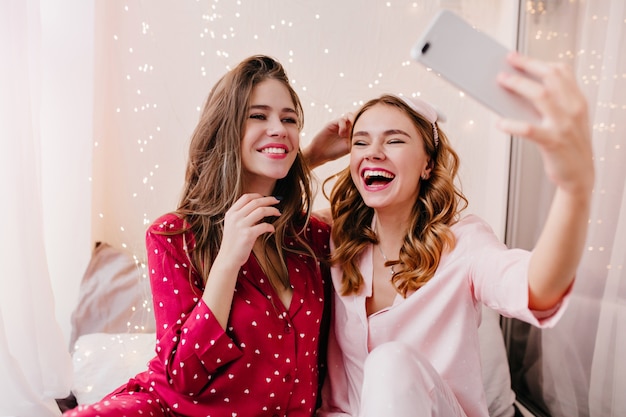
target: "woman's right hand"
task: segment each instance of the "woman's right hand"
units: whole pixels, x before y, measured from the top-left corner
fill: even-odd
[[[224,230],[221,245],[216,259],[224,256],[230,264],[235,265],[239,267],[245,263],[249,257],[254,244],[258,237],[266,233],[272,233],[275,231],[274,226],[270,223],[263,221],[264,218],[280,216],[281,213],[275,205],[279,203],[279,200],[273,196],[263,196],[259,194],[245,194],[240,197],[226,213],[224,221]]]
[[[203,295],[203,299],[222,327],[226,329],[238,274],[241,267],[249,258],[254,244],[258,237],[265,233],[274,233],[274,225],[262,220],[268,217],[280,216],[280,211],[275,206],[280,201],[272,196],[263,196],[259,194],[243,194],[226,213],[224,221],[224,230],[220,249],[212,265],[207,278]]]

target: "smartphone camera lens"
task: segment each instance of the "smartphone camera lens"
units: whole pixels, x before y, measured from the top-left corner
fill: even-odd
[[[430,43],[428,42],[426,42],[423,46],[421,50],[421,53],[424,54],[427,52],[430,47]]]

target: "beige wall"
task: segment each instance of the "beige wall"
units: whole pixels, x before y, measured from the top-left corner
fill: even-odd
[[[495,117],[471,99],[410,60],[409,50],[433,15],[444,6],[456,10],[482,30],[512,47],[516,35],[517,3],[495,0],[423,1],[365,1],[359,0],[306,2],[277,0],[206,1],[95,1],[95,16],[84,15],[79,18],[93,19],[95,29],[93,47],[94,65],[93,136],[85,139],[87,145],[86,159],[93,152],[91,223],[82,223],[91,240],[88,252],[95,241],[104,241],[126,250],[140,262],[145,259],[144,230],[158,215],[174,209],[182,186],[188,140],[210,86],[230,67],[250,54],[263,53],[277,57],[286,67],[305,108],[304,144],[327,121],[355,108],[362,102],[383,92],[418,94],[447,113],[447,122],[442,125],[462,158],[461,175],[463,188],[470,201],[469,212],[478,214],[490,222],[499,236],[504,235],[509,140],[494,129]],[[67,306],[58,312],[60,324],[69,330],[69,314],[76,302],[75,291],[81,278],[73,270],[70,283],[56,284],[57,305]],[[344,159],[318,169],[315,174],[322,180],[345,164]],[[316,202],[317,209],[327,202],[320,196]],[[86,266],[87,259],[73,260],[81,267]],[[60,272],[51,274],[54,282],[59,282]],[[67,295],[61,287],[74,286]],[[63,262],[72,262],[69,256],[63,256]]]

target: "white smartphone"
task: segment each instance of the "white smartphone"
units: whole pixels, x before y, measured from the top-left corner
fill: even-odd
[[[539,114],[528,100],[506,90],[497,84],[496,77],[499,72],[514,73],[518,71],[505,61],[509,50],[499,42],[475,28],[456,14],[448,10],[443,10],[437,14],[422,36],[413,47],[411,55],[414,60],[431,69],[473,98],[501,116],[507,118],[535,122],[539,121]]]

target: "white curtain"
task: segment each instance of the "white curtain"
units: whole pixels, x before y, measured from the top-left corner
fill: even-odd
[[[625,191],[626,167],[626,127],[624,120],[626,101],[626,30],[624,26],[626,8],[623,0],[605,0],[581,3],[579,15],[580,31],[576,50],[579,54],[577,69],[590,102],[592,118],[597,176],[591,217],[587,251],[581,265],[572,307],[561,326],[544,334],[542,346],[546,354],[543,373],[546,378],[546,402],[554,416],[568,416],[616,417],[626,415],[626,364],[623,355],[626,350],[626,273],[624,266],[626,251],[626,195]]]
[[[626,272],[624,265],[626,258],[626,156],[622,153],[626,146],[626,126],[624,120],[624,113],[626,109],[626,31],[624,24],[626,17],[626,6],[623,0],[604,1],[600,10],[590,2],[586,5],[585,16],[596,16],[599,11],[609,19],[598,27],[604,30],[588,30],[583,46],[589,51],[595,50],[596,45],[603,45],[598,50],[602,59],[588,58],[588,64],[601,65],[600,80],[595,97],[596,153],[598,157],[599,174],[596,189],[596,202],[591,230],[593,239],[590,243],[596,251],[609,253],[601,258],[604,262],[595,265],[592,260],[586,260],[581,268],[590,272],[586,277],[590,286],[595,286],[597,280],[606,280],[601,300],[598,327],[595,339],[590,378],[589,407],[591,417],[616,417],[626,415],[626,362],[623,357],[626,350]]]
[[[71,363],[66,343],[55,319],[54,305],[44,245],[42,198],[41,194],[40,111],[41,75],[40,66],[41,42],[40,5],[37,0],[0,1],[0,52],[2,59],[0,66],[0,193],[2,200],[0,207],[1,230],[0,235],[0,263],[2,267],[0,280],[0,415],[22,417],[60,415],[55,399],[69,395]]]
[[[390,2],[372,2],[372,8],[360,8],[361,2],[293,2],[287,8],[283,2],[269,2],[274,10],[256,2],[187,2],[180,8],[169,2],[119,1],[96,2],[99,44],[107,53],[96,58],[96,80],[109,80],[95,87],[106,90],[94,104],[95,114],[83,114],[63,122],[76,132],[79,122],[96,120],[101,149],[114,142],[105,133],[121,142],[95,172],[96,180],[116,174],[122,163],[141,168],[119,180],[124,192],[95,198],[93,213],[101,214],[89,229],[90,210],[60,194],[67,187],[82,195],[81,183],[57,188],[54,193],[42,192],[42,184],[51,181],[41,162],[53,145],[41,138],[42,45],[51,39],[42,35],[40,0],[34,0],[0,1],[0,216],[3,222],[0,231],[0,411],[0,416],[48,416],[60,414],[52,399],[67,397],[71,380],[71,365],[66,342],[56,321],[52,294],[61,275],[73,276],[65,291],[78,293],[79,273],[55,273],[66,264],[82,272],[87,260],[71,263],[79,250],[89,253],[89,230],[107,231],[107,240],[141,253],[144,221],[172,207],[181,184],[185,142],[198,114],[195,108],[217,76],[242,56],[254,52],[271,53],[287,64],[307,108],[307,131],[312,132],[329,117],[350,109],[355,102],[384,90],[421,91],[448,112],[448,127],[465,162],[464,185],[475,210],[499,228],[501,183],[484,185],[484,180],[502,179],[490,172],[506,159],[497,139],[484,140],[492,125],[473,102],[459,100],[456,91],[425,76],[420,67],[405,65],[406,52],[436,7],[456,7],[465,17],[503,39],[513,27],[507,18],[512,3],[486,0]],[[525,371],[527,381],[540,387],[532,392],[553,416],[626,416],[626,362],[619,357],[626,351],[626,282],[623,265],[626,252],[626,126],[626,59],[625,6],[623,0],[565,1],[521,1],[537,13],[530,16],[534,32],[526,34],[549,58],[574,61],[592,113],[597,177],[588,243],[569,310],[557,327],[534,337],[542,358]],[[52,222],[44,220],[42,200],[47,214],[52,204],[67,203],[57,210],[70,213],[52,234],[43,232]],[[90,157],[89,139],[83,149],[64,144],[67,167]],[[51,10],[73,14],[72,0],[41,0]],[[527,202],[535,212],[548,193],[534,188]],[[373,25],[359,25],[346,32],[346,17],[357,13]],[[50,94],[65,107],[76,101],[62,89]],[[69,63],[66,77],[75,79],[72,69],[73,60],[61,55],[57,60]],[[60,304],[73,308],[73,295]],[[53,249],[67,250],[49,260]],[[150,145],[124,150],[137,142]],[[521,229],[537,230],[522,221]],[[89,126],[80,130],[88,137]],[[119,125],[102,122],[120,120]]]
[[[521,367],[514,366],[514,374],[524,380],[519,385],[525,398],[551,416],[560,417],[580,416],[613,417],[626,416],[626,362],[623,356],[626,351],[626,220],[626,31],[626,6],[624,0],[596,0],[573,2],[528,1],[527,5],[537,13],[527,15],[526,46],[533,54],[574,63],[579,81],[589,101],[592,124],[596,178],[586,251],[579,269],[570,307],[556,328],[540,332],[534,329],[523,329],[513,334],[512,339],[525,338],[513,352],[513,360]],[[528,234],[517,241],[523,247],[534,239],[547,209],[547,202],[534,196],[549,194],[549,184],[536,184],[520,207],[525,214],[516,223]]]

